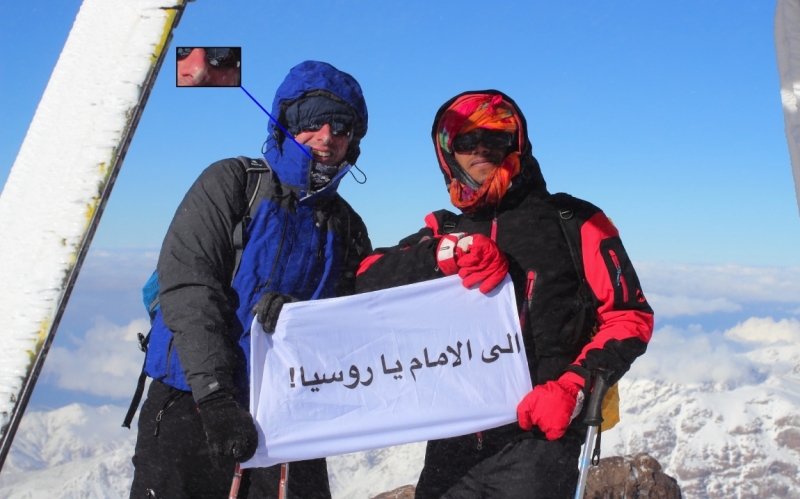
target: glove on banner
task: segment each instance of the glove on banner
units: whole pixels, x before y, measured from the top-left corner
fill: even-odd
[[[270,333],[274,333],[279,316],[284,304],[298,301],[293,296],[276,292],[268,291],[263,294],[253,309],[253,312],[265,332]]]
[[[504,278],[508,270],[508,263],[505,256],[491,239],[480,234],[470,235],[463,233],[454,233],[443,236],[437,248],[437,260],[440,270],[447,275],[458,274],[462,279],[463,285],[468,288],[480,283],[479,289],[482,293],[486,294],[496,287]]]
[[[543,431],[547,440],[556,440],[564,435],[569,425],[582,409],[584,396],[582,389],[585,381],[579,375],[570,372],[564,374],[557,380],[536,386],[518,405],[517,412],[519,424],[522,429],[528,431],[535,425]]]

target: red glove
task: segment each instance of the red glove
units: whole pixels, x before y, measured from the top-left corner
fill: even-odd
[[[579,414],[582,408],[584,396],[582,389],[584,384],[584,379],[576,373],[568,372],[555,381],[549,381],[541,385],[537,385],[518,405],[517,410],[519,425],[523,430],[528,431],[535,425],[543,431],[547,440],[555,440],[563,436],[572,420]]]
[[[458,274],[462,279],[464,286],[468,288],[480,283],[479,289],[482,293],[486,294],[496,287],[506,276],[508,269],[508,262],[505,256],[491,239],[479,234],[471,235],[464,233],[452,233],[442,237],[437,248],[437,261],[442,272],[448,275]]]

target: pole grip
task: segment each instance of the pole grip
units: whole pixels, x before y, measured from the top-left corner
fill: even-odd
[[[588,426],[599,426],[603,422],[602,413],[602,403],[609,386],[609,379],[611,375],[611,371],[606,369],[598,368],[591,373],[594,381],[593,388],[590,396],[584,423]]]

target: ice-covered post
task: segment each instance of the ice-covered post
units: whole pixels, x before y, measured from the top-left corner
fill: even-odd
[[[0,351],[0,469],[5,461],[15,433],[47,354],[83,260],[93,236],[171,38],[187,0],[84,0],[43,95],[0,197],[0,344],[4,345]]]
[[[798,108],[798,100],[800,100],[800,0],[778,0],[775,18],[775,39],[780,85],[780,89],[785,121],[785,129],[789,150],[798,205],[800,210],[800,115]]]

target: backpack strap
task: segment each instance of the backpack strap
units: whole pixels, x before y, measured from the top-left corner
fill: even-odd
[[[269,172],[270,168],[264,159],[251,159],[239,155],[238,159],[245,169],[247,176],[245,193],[248,201],[248,209],[246,213],[239,222],[235,225],[232,236],[233,244],[235,252],[235,262],[231,278],[231,283],[237,273],[241,262],[242,255],[246,242],[246,229],[260,203],[256,203],[262,183],[262,178],[263,174]]]
[[[582,260],[581,241],[580,228],[577,220],[574,215],[573,211],[568,209],[559,209],[559,222],[566,239],[572,261],[578,277],[581,280],[582,284],[586,284],[586,280],[584,268]]]
[[[457,223],[458,215],[455,214],[447,210],[439,210],[426,215],[424,220],[427,227],[431,229],[434,233],[434,237],[438,237],[447,234],[452,233],[455,229]]]
[[[582,334],[589,311],[595,310],[597,305],[596,298],[587,281],[582,256],[582,248],[580,226],[578,221],[573,211],[568,208],[557,208],[559,222],[567,243],[572,261],[579,281],[578,296],[583,306],[583,312],[580,317],[577,329]]]

